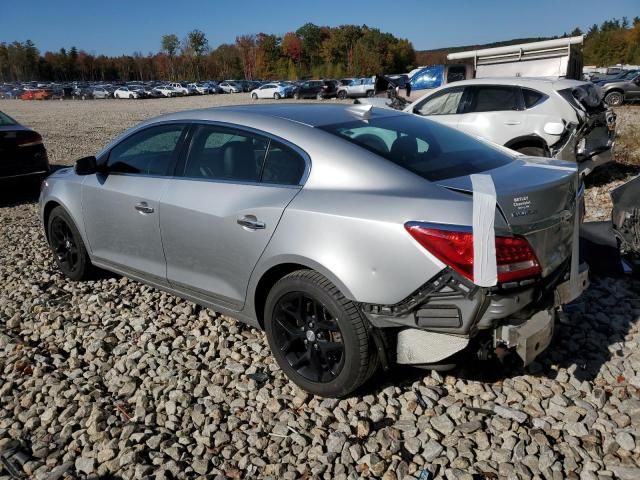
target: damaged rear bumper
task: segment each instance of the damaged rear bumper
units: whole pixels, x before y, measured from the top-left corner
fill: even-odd
[[[544,284],[524,285],[505,291],[483,288],[468,284],[454,274],[447,272],[399,304],[392,306],[363,306],[363,312],[374,326],[381,328],[399,327],[395,346],[397,363],[409,365],[427,365],[441,363],[470,346],[475,337],[490,334],[493,338],[493,346],[513,349],[527,366],[550,344],[559,307],[574,300],[588,287],[588,267],[583,263],[576,278],[570,280],[567,266],[562,268]]]
[[[525,366],[533,362],[536,357],[550,345],[553,335],[555,321],[558,313],[556,309],[542,310],[521,325],[504,325],[497,328],[494,332],[494,347],[502,346],[514,350],[522,360]]]

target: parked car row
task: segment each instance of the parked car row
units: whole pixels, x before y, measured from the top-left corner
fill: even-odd
[[[40,84],[33,82],[15,85],[11,84],[0,85],[0,98],[30,100],[65,99],[106,99],[110,98],[125,99],[154,98],[225,93],[218,83],[214,81],[194,82],[154,82],[101,83],[95,82],[88,83]]]

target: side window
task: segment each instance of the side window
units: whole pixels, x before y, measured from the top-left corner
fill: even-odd
[[[522,92],[524,101],[524,105],[526,109],[533,108],[531,107],[535,106],[545,95],[537,91],[525,88],[522,88]]]
[[[200,178],[254,182],[259,181],[267,146],[269,140],[264,137],[239,130],[211,125],[201,125],[197,129],[193,137],[185,167],[184,176],[192,178]]]
[[[517,88],[506,86],[480,86],[471,89],[471,96],[467,112],[481,112],[500,111],[519,110],[518,101]]]
[[[264,167],[262,175],[262,181],[266,183],[286,185],[299,185],[301,179],[305,170],[305,161],[297,152],[279,142],[272,140],[269,146],[268,152],[264,163]]]
[[[421,115],[439,115],[456,114],[462,98],[464,90],[463,88],[454,88],[439,93],[426,99],[425,101],[414,108],[414,113]]]
[[[146,174],[155,175],[169,175],[177,152],[180,139],[185,125],[171,124],[148,128],[129,137],[111,149],[107,163],[108,169],[113,172]]]

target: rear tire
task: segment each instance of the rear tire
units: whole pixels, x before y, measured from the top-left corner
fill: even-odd
[[[378,362],[377,351],[368,331],[366,321],[355,304],[349,300],[327,279],[317,272],[310,270],[298,270],[280,279],[268,294],[265,307],[265,331],[272,352],[280,367],[288,377],[301,388],[315,395],[335,398],[345,396],[357,389],[377,370]]]
[[[372,90],[370,90],[366,92],[366,96],[369,97],[373,97],[374,95],[374,91]]]
[[[295,92],[297,93],[294,93],[293,97],[295,100],[299,100],[301,98],[299,93]]]
[[[85,280],[90,277],[94,270],[80,234],[69,214],[65,211],[63,207],[59,206],[53,209],[48,217],[47,228],[48,241],[54,255],[54,258],[58,266],[65,276],[75,281]]]
[[[339,91],[337,95],[337,97],[341,100],[347,99],[346,98],[346,92],[344,91]]]
[[[529,146],[524,146],[526,147],[521,147],[516,149],[518,152],[528,156],[539,157],[548,157],[548,155],[544,148],[539,147]]]
[[[617,106],[621,105],[624,101],[624,97],[622,93],[615,91],[613,92],[609,92],[609,93],[605,95],[604,100],[609,106]]]
[[[274,99],[277,100],[281,99],[281,95],[280,94],[276,92],[275,94],[274,92]]]
[[[319,100],[323,100],[324,97],[323,97],[322,93],[318,93],[316,96],[316,99]]]

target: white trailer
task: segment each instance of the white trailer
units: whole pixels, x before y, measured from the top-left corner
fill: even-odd
[[[582,56],[583,35],[572,37],[491,48],[452,53],[447,56],[447,60],[462,63],[473,63],[476,78],[503,77],[541,77],[564,78],[581,80],[583,63]]]

